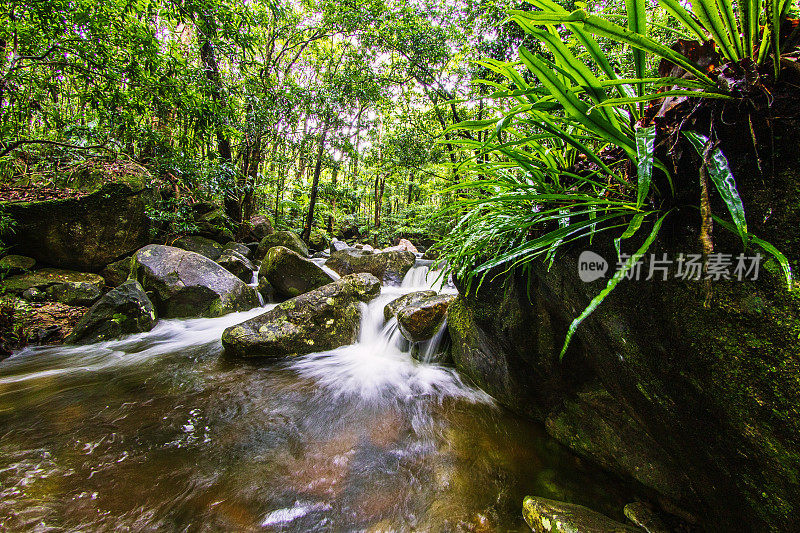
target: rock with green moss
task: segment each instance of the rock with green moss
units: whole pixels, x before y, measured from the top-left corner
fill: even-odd
[[[309,250],[307,246],[298,235],[290,231],[277,231],[264,237],[260,242],[255,255],[256,260],[262,260],[266,255],[270,248],[277,246],[282,246],[291,250],[304,257],[309,257]]]
[[[29,271],[36,265],[36,260],[30,257],[12,254],[0,258],[0,274],[9,275],[15,275],[24,273]]]
[[[33,300],[39,301],[44,300],[60,302],[72,306],[87,306],[92,304],[100,298],[105,283],[103,278],[96,274],[49,268],[9,277],[0,282],[1,286],[7,291],[16,295],[28,295]]]
[[[129,280],[107,293],[95,303],[76,325],[72,332],[64,341],[69,344],[87,344],[109,340],[127,334],[150,331],[155,325],[157,318],[155,308],[139,283],[133,280]]]
[[[263,261],[258,277],[267,279],[278,295],[287,298],[291,298],[331,283],[334,279],[315,263],[302,257],[293,251],[283,246],[277,246],[270,248]]]
[[[178,238],[172,246],[200,254],[214,261],[219,260],[224,247],[217,242],[209,238],[198,235],[192,235]]]
[[[134,254],[132,264],[132,277],[140,283],[153,302],[160,317],[169,318],[198,317],[214,317],[237,311],[243,311],[258,306],[258,297],[254,289],[213,261],[199,254],[173,247],[158,245],[147,245]]]
[[[270,311],[225,330],[222,336],[222,342],[227,354],[242,357],[285,357],[327,350],[354,343],[357,339],[360,322],[360,302],[368,302],[380,293],[380,282],[374,276],[367,274],[357,274],[344,277],[334,282],[281,303]]]
[[[256,268],[251,261],[241,254],[233,249],[225,249],[216,262],[221,266],[236,276],[244,282],[249,284],[252,280]]]
[[[541,498],[528,496],[523,501],[523,515],[527,523],[534,533],[644,533],[644,530],[618,522],[586,507],[580,505]]]
[[[309,240],[309,250],[315,252],[319,252],[324,250],[328,248],[330,240],[328,236],[324,232],[320,230],[315,228],[311,233]]]
[[[97,272],[111,262],[131,253],[149,242],[151,222],[145,211],[154,202],[155,194],[151,189],[132,188],[128,183],[110,182],[88,196],[32,202],[4,202],[0,205],[16,222],[14,233],[9,236],[7,244],[17,252],[34,258],[41,264],[74,270]]]
[[[253,251],[245,244],[238,242],[232,241],[227,243],[223,247],[223,253],[228,250],[234,251],[240,254],[249,260],[253,254]]]
[[[667,526],[664,522],[653,510],[649,505],[643,502],[634,502],[626,504],[623,511],[625,516],[634,524],[641,528],[647,533],[670,533],[674,530]]]
[[[456,296],[451,294],[443,294],[420,299],[405,305],[396,313],[401,333],[407,339],[412,342],[419,342],[431,339],[444,323],[448,307]]]
[[[393,300],[384,307],[384,319],[387,321],[396,316],[399,310],[408,305],[416,303],[424,299],[430,298],[437,295],[436,291],[429,290],[408,293]]]
[[[121,260],[108,264],[99,274],[104,278],[107,287],[117,287],[128,280],[130,274],[132,257],[128,257]]]
[[[363,272],[372,274],[386,284],[399,285],[416,260],[415,254],[407,251],[395,251],[372,253],[353,248],[349,248],[333,252],[325,264],[340,275]]]

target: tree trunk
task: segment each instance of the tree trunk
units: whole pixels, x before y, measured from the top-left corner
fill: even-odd
[[[302,239],[307,242],[310,240],[310,236],[313,225],[314,213],[315,205],[317,197],[323,157],[325,141],[328,131],[330,116],[326,113],[322,132],[321,132],[315,167],[313,177],[312,186],[305,226],[301,236]]]
[[[329,235],[333,236],[333,228],[335,220],[334,214],[337,206],[336,195],[332,199],[331,213],[328,218],[328,231]],[[337,163],[334,167],[332,171],[332,184],[334,192],[334,196],[336,193],[336,191],[338,172],[339,168]]]

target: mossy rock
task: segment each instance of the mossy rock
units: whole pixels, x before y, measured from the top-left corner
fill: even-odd
[[[68,344],[87,344],[109,340],[128,334],[150,331],[155,325],[157,318],[155,308],[139,283],[133,280],[129,280],[106,294],[95,303],[77,324],[70,335],[64,340]]]
[[[231,248],[226,248],[215,262],[236,276],[244,282],[249,284],[253,280],[253,275],[256,269],[252,262],[240,253]]]
[[[407,272],[413,267],[416,261],[416,257],[413,253],[406,251],[394,251],[374,253],[369,251],[365,251],[361,249],[349,248],[333,252],[325,264],[340,275],[344,275],[361,272],[370,273],[387,284],[400,285]]]
[[[359,301],[368,301],[377,296],[380,290],[380,283],[375,277],[368,274],[359,274],[344,277],[334,282],[281,303],[270,311],[225,330],[222,336],[222,342],[227,354],[242,357],[286,357],[333,349],[353,343],[357,340],[360,322],[360,312]]]
[[[275,246],[270,248],[263,261],[259,274],[259,278],[266,278],[279,296],[290,298],[318,288],[335,281],[334,279],[315,263],[302,257],[293,251],[283,246]]]
[[[173,242],[173,246],[179,248],[200,254],[214,261],[219,259],[223,250],[223,246],[212,239],[199,235],[191,235],[182,237]]]
[[[437,295],[436,291],[429,290],[408,293],[393,300],[384,307],[384,319],[387,321],[396,316],[401,309],[406,306]]]
[[[303,257],[309,257],[309,250],[307,246],[298,235],[290,231],[277,231],[264,237],[260,242],[255,255],[256,260],[263,260],[270,248],[277,246],[282,246],[291,250]]]
[[[0,274],[11,275],[21,274],[30,271],[35,266],[36,260],[30,257],[12,254],[0,258]]]
[[[580,505],[541,498],[528,496],[523,500],[523,515],[527,523],[534,533],[646,533],[641,529],[618,522],[586,507]]]
[[[98,191],[110,182],[124,185],[133,192],[139,192],[152,187],[154,179],[148,170],[136,163],[125,161],[116,161],[110,162],[98,160],[91,160],[75,166],[66,173],[62,173],[57,181],[58,186],[92,193]]]
[[[166,318],[215,317],[236,311],[244,311],[259,305],[257,294],[254,289],[213,261],[199,254],[173,247],[158,245],[149,245],[137,251],[133,256],[132,269],[132,278],[139,281],[155,305],[159,316]]]
[[[431,339],[444,323],[448,307],[456,295],[444,294],[420,299],[414,302],[407,304],[398,311],[397,317],[401,332],[406,339],[412,342],[419,342]]]
[[[47,268],[41,270],[9,277],[0,283],[5,290],[15,295],[34,294],[39,299],[58,302],[73,306],[87,306],[93,304],[101,295],[105,280],[97,274]]]
[[[108,287],[117,287],[127,281],[130,275],[132,257],[127,257],[118,261],[108,264],[100,273]]]

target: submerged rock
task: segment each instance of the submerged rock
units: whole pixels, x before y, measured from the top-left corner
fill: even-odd
[[[456,295],[443,294],[426,298],[407,304],[396,313],[401,332],[406,339],[413,342],[419,342],[432,338],[442,325],[445,319],[448,307]]]
[[[385,283],[399,285],[407,273],[415,263],[416,258],[413,253],[405,251],[395,251],[372,253],[361,250],[349,248],[333,252],[325,265],[341,275],[363,272],[372,274]]]
[[[256,269],[252,262],[243,255],[237,251],[232,249],[226,249],[216,262],[221,266],[233,274],[246,283],[250,283],[253,278],[253,274]]]
[[[128,257],[121,260],[108,264],[99,274],[104,278],[106,286],[111,287],[117,287],[128,280],[130,274],[132,257]]]
[[[129,280],[106,294],[95,303],[76,325],[71,334],[65,339],[65,343],[78,344],[86,344],[104,341],[126,334],[150,331],[154,327],[157,318],[155,308],[139,283],[134,280]]]
[[[387,304],[384,308],[384,319],[387,321],[396,316],[399,311],[406,306],[437,295],[436,291],[430,290],[423,291],[418,291],[409,293],[399,297]]]
[[[255,255],[255,259],[262,260],[266,255],[270,248],[277,246],[282,246],[291,250],[303,257],[309,257],[309,251],[306,245],[298,235],[290,231],[277,231],[264,237],[259,244],[258,248]]]
[[[158,245],[148,245],[137,251],[133,258],[132,274],[134,279],[139,281],[155,305],[159,316],[166,318],[199,317],[216,317],[235,311],[244,311],[259,305],[258,298],[254,289],[213,261],[199,254],[173,247]]]
[[[222,253],[223,247],[218,242],[206,237],[198,235],[183,236],[174,242],[172,246],[185,250],[197,253],[206,257],[214,261],[218,260]]]
[[[30,257],[12,254],[0,258],[0,274],[13,275],[21,274],[29,271],[36,265],[36,260]]]
[[[297,355],[327,350],[354,343],[358,335],[360,320],[359,302],[368,302],[380,293],[380,283],[377,278],[368,274],[356,274],[348,276],[282,303],[270,311],[225,330],[222,336],[223,345],[227,354],[243,357],[279,357]]]
[[[530,528],[536,533],[644,533],[641,529],[618,522],[592,510],[580,505],[528,496],[523,501],[523,515]]]
[[[315,263],[302,257],[293,251],[283,246],[277,246],[270,248],[263,261],[259,274],[259,278],[266,278],[278,295],[289,298],[316,289],[335,280]]]
[[[103,278],[96,274],[49,268],[9,277],[2,281],[2,287],[12,294],[22,295],[31,300],[38,301],[46,300],[59,302],[71,306],[87,306],[93,304],[101,295],[105,282]]]

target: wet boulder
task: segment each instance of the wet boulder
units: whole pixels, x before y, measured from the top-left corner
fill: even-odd
[[[264,237],[260,242],[254,259],[262,260],[266,255],[270,248],[277,246],[282,246],[291,250],[297,253],[303,257],[309,257],[309,251],[306,245],[298,235],[290,231],[277,231]]]
[[[408,239],[403,238],[399,241],[397,245],[393,246],[394,247],[385,248],[384,251],[408,251],[418,255],[419,251]]]
[[[331,254],[332,253],[350,248],[350,247],[346,242],[338,240],[339,239],[334,238],[331,242],[329,249]]]
[[[329,243],[329,239],[327,235],[323,232],[315,228],[311,233],[309,240],[309,250],[317,252],[324,250],[328,247]]]
[[[118,261],[108,264],[100,273],[108,287],[117,287],[123,283],[129,278],[131,267],[131,261],[132,257],[128,257]]]
[[[281,303],[270,311],[223,331],[222,342],[227,354],[242,357],[284,357],[334,349],[341,346],[354,343],[357,339],[360,322],[360,302],[368,302],[380,293],[380,281],[370,274],[356,274],[344,277],[334,282]]]
[[[315,263],[302,257],[288,248],[281,246],[276,246],[269,249],[263,261],[259,274],[259,278],[266,278],[279,296],[290,298],[318,288],[330,283],[335,280]]]
[[[139,283],[134,280],[129,280],[106,294],[95,303],[76,325],[70,335],[65,339],[65,343],[76,344],[88,344],[112,339],[127,334],[150,331],[155,325],[157,318],[155,308]]]
[[[55,301],[71,306],[87,306],[92,304],[101,296],[103,287],[105,283],[103,278],[96,274],[49,268],[9,277],[2,281],[2,286],[7,291],[16,295],[21,295],[27,299],[38,301]]]
[[[244,311],[259,305],[257,294],[254,289],[213,261],[199,254],[173,247],[158,245],[148,245],[137,251],[132,260],[132,277],[141,283],[155,305],[159,316],[166,318],[201,317],[214,317],[237,311]]]
[[[245,242],[256,241],[260,241],[266,236],[274,232],[274,229],[271,220],[267,216],[257,215],[250,218],[250,220],[244,223],[240,234],[241,239]]]
[[[256,269],[252,262],[239,252],[232,249],[225,249],[216,262],[245,283],[250,283],[253,278],[253,274]]]
[[[344,275],[361,272],[370,273],[385,283],[399,285],[407,273],[417,260],[413,253],[405,251],[395,251],[372,253],[361,250],[348,248],[343,250],[333,252],[325,264],[340,275]]]
[[[11,275],[21,274],[30,271],[35,266],[36,260],[30,257],[13,254],[0,258],[0,274]]]
[[[272,301],[275,294],[275,289],[266,278],[259,276],[258,280],[257,289],[258,293],[263,297],[264,301]]]
[[[397,317],[401,332],[406,339],[413,342],[418,342],[430,339],[441,327],[446,317],[448,307],[455,298],[453,294],[443,294],[421,299],[406,305],[398,311]]]
[[[384,318],[387,321],[396,316],[399,311],[408,305],[418,303],[423,300],[437,295],[436,291],[431,290],[412,292],[399,297],[387,304],[384,308]]]
[[[644,533],[644,530],[615,521],[599,513],[580,505],[529,496],[524,499],[523,506],[523,517],[534,533]]]
[[[223,247],[218,242],[206,237],[198,235],[192,235],[178,238],[172,246],[185,250],[197,253],[215,261],[219,259],[222,253]]]

